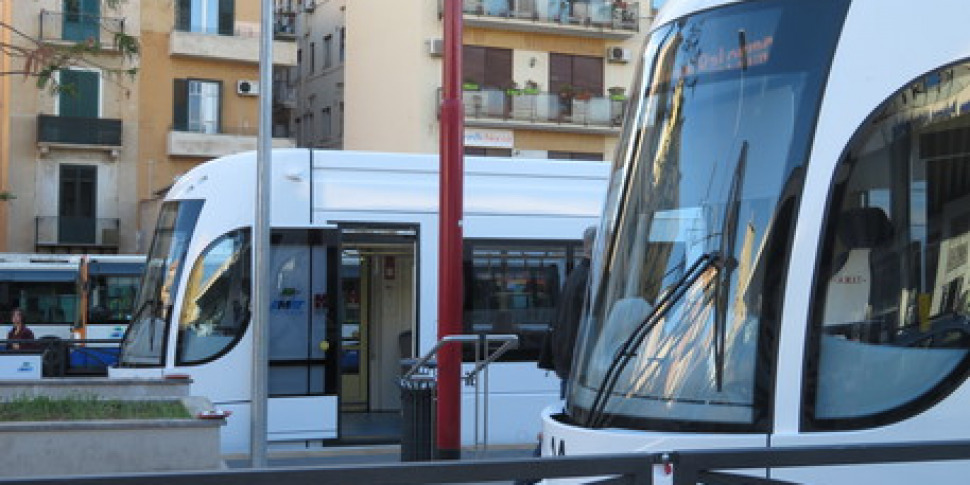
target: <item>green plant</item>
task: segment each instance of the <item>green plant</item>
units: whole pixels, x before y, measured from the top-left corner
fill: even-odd
[[[192,416],[180,401],[158,401],[138,400],[132,401],[113,399],[99,399],[95,396],[63,398],[53,398],[44,396],[32,397],[21,396],[5,402],[0,402],[0,421],[52,421],[75,420],[130,419],[188,419]]]

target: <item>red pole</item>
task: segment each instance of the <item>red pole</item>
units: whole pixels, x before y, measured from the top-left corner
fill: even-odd
[[[462,333],[462,229],[461,224],[463,209],[463,106],[461,97],[462,47],[462,0],[445,0],[443,20],[444,38],[443,95],[440,123],[439,246],[438,289],[438,338]],[[450,345],[441,349],[438,356],[436,445],[438,459],[460,459],[461,429],[460,374],[461,352],[460,346]]]

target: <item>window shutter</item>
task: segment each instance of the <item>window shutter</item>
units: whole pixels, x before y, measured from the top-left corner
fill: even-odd
[[[173,104],[173,128],[179,131],[183,131],[187,129],[187,96],[188,82],[184,79],[174,79]]]
[[[220,35],[226,35],[230,36],[234,34],[234,0],[219,0],[218,27]]]

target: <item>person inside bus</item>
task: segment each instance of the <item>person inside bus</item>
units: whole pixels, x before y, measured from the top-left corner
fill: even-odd
[[[7,336],[7,340],[12,341],[19,341],[34,340],[34,334],[26,325],[23,320],[23,311],[19,308],[14,308],[11,313],[11,321],[12,327]],[[19,342],[9,342],[9,349],[16,350],[30,350],[35,348],[33,343]]]

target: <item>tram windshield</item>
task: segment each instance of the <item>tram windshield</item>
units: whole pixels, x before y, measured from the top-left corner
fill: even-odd
[[[203,201],[190,200],[186,201],[167,202],[162,206],[139,290],[131,323],[123,339],[119,361],[119,366],[160,366],[164,363],[166,330],[171,318],[175,292],[186,256],[187,247],[195,228]]]
[[[581,332],[579,355],[567,399],[568,414],[580,425],[659,429],[666,424],[677,429],[764,429],[773,364],[757,353],[777,332],[780,306],[780,286],[790,245],[790,234],[825,77],[841,24],[833,18],[844,18],[847,2],[764,2],[741,3],[697,14],[660,27],[650,35],[634,92],[641,93],[628,116],[616,159],[605,215],[594,252],[589,312]]]

